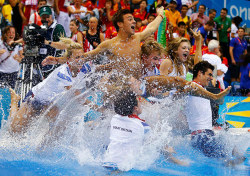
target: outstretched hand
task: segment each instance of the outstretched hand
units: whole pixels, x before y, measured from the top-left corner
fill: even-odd
[[[198,28],[194,31],[191,29],[190,29],[193,34],[193,37],[196,38],[194,39],[198,41],[201,40],[201,35],[199,30],[198,32]]]
[[[58,63],[57,59],[56,58],[56,57],[51,56],[47,56],[42,62],[42,66],[50,65],[54,65]]]

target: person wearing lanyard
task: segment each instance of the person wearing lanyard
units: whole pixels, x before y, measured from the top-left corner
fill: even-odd
[[[225,145],[222,139],[215,135],[212,126],[212,114],[209,100],[200,97],[192,96],[187,97],[187,102],[185,112],[187,119],[190,131],[191,131],[191,143],[194,149],[202,152],[205,156],[215,158],[219,158],[224,160],[227,166],[230,166],[242,163],[245,159],[245,157],[240,155],[235,148],[233,152],[234,159],[233,160],[228,157],[230,157],[226,150]],[[202,87],[206,87],[213,78],[213,72],[214,66],[206,61],[202,61],[194,66],[193,71],[193,82],[197,84]]]
[[[232,83],[234,81],[240,82],[239,71],[240,73],[240,64],[242,61],[240,60],[240,56],[247,53],[247,41],[242,37],[244,37],[245,29],[243,28],[239,28],[238,31],[238,37],[234,38],[230,41],[230,53],[232,64],[230,69],[231,71],[231,79]]]

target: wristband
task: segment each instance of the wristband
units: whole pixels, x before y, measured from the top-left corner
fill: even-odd
[[[161,19],[165,19],[164,18],[161,14],[157,15],[163,18]]]

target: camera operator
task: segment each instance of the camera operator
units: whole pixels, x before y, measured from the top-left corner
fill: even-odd
[[[45,36],[45,42],[40,48],[40,57],[42,57],[41,60],[45,59],[48,55],[56,56],[60,56],[62,54],[62,50],[58,50],[52,47],[51,46],[52,42],[58,42],[60,39],[60,37],[64,37],[66,36],[64,28],[62,25],[58,24],[57,23],[54,19],[52,15],[52,11],[50,6],[41,6],[39,10],[39,14],[41,18],[42,24],[48,27]],[[46,78],[55,68],[55,66],[51,65],[47,65],[49,66],[42,67],[43,75]]]
[[[2,40],[0,43],[0,82],[1,82],[8,85],[9,86],[14,90],[15,86],[19,69],[19,64],[21,61],[23,57],[23,48],[20,44],[14,43],[14,40],[16,36],[16,31],[15,27],[11,26],[8,26],[4,28],[2,36]]]

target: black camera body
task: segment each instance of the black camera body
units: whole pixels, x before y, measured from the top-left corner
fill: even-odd
[[[44,44],[47,28],[44,26],[41,27],[35,24],[30,24],[26,26],[25,25],[23,32],[23,39],[25,43],[24,50],[24,54],[25,58],[24,61],[29,62],[36,63],[40,63],[39,53],[40,47]]]

